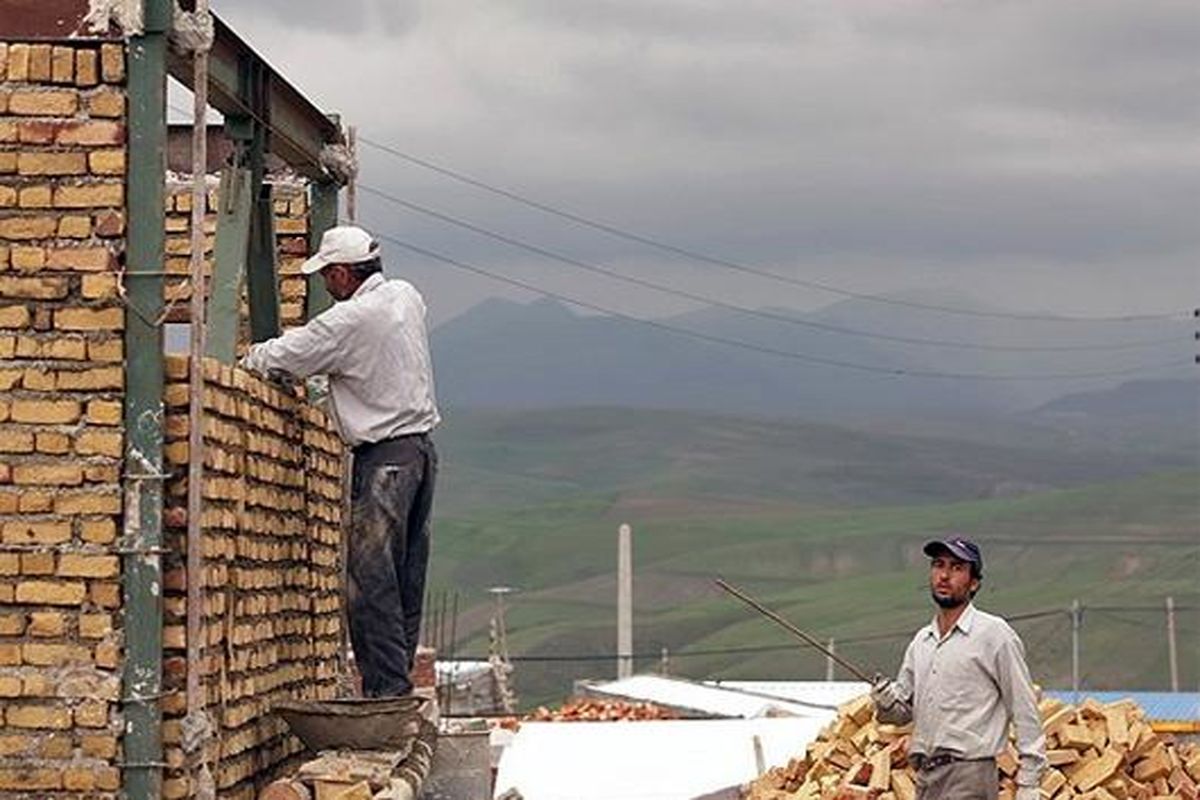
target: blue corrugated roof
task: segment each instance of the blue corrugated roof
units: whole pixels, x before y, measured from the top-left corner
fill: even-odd
[[[1071,690],[1045,690],[1044,695],[1073,704],[1077,704],[1090,697],[1101,703],[1109,703],[1127,698],[1131,699],[1144,709],[1149,720],[1167,722],[1200,721],[1200,692],[1124,691],[1100,691],[1082,690],[1078,693]]]

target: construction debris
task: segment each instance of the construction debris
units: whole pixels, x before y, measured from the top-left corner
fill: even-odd
[[[496,724],[506,729],[516,731],[522,722],[597,722],[663,720],[678,719],[677,714],[660,706],[646,702],[630,702],[607,700],[581,699],[568,702],[558,709],[552,709],[542,706],[523,717],[504,717]]]
[[[419,796],[430,769],[437,740],[437,727],[427,720],[421,718],[419,733],[400,750],[348,750],[322,751],[317,758],[303,764],[293,776],[270,784],[259,796],[259,800],[412,800]]]
[[[1154,732],[1143,711],[1132,699],[1105,704],[1090,699],[1077,706],[1046,698],[1039,705],[1045,731],[1049,765],[1043,774],[1040,791],[1044,800],[1064,800],[1077,797],[1092,800],[1165,800],[1169,798],[1200,799],[1200,744],[1176,742],[1172,736]],[[896,727],[875,722],[870,698],[864,695],[840,707],[838,716],[799,757],[769,770],[746,788],[745,800],[914,800],[916,792],[915,775],[907,760],[910,726]],[[1000,774],[1000,800],[1014,800],[1018,759],[1012,741],[996,761]]]

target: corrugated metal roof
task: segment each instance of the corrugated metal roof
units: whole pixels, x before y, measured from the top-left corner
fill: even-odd
[[[725,683],[703,683],[656,675],[640,675],[618,681],[581,685],[584,694],[635,701],[649,702],[668,707],[716,716],[751,719],[781,712],[791,715],[827,720],[833,717],[840,702],[830,698],[845,694],[810,692],[811,700],[799,692],[788,694],[765,691],[761,687],[776,685],[751,682]],[[865,688],[858,688],[851,696],[862,694]]]
[[[1077,704],[1090,697],[1101,703],[1109,703],[1127,698],[1131,699],[1144,709],[1149,720],[1157,722],[1193,722],[1200,721],[1200,692],[1124,691],[1097,691],[1085,690],[1077,693],[1071,690],[1045,690],[1044,695],[1073,704]]]

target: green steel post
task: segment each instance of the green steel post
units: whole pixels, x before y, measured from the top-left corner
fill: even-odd
[[[128,230],[126,280],[129,306],[125,327],[126,376],[124,420],[125,424],[123,613],[125,638],[122,701],[124,722],[123,751],[123,796],[132,800],[150,800],[161,796],[162,762],[160,693],[162,677],[162,541],[163,347],[161,326],[156,323],[162,309],[162,278],[165,230],[164,181],[166,162],[166,76],[167,32],[171,24],[173,3],[163,0],[145,0],[144,33],[128,39]]]
[[[223,170],[219,189],[216,236],[214,251],[213,279],[210,295],[207,324],[207,355],[227,364],[235,363],[236,347],[240,326],[240,308],[250,232],[250,220],[253,203],[250,171],[234,165]]]
[[[311,185],[309,224],[309,251],[314,253],[319,249],[321,237],[325,230],[337,224],[339,187],[334,181],[314,181]],[[307,277],[306,306],[305,311],[306,319],[311,319],[332,305],[333,300],[325,288],[323,278],[314,274]]]

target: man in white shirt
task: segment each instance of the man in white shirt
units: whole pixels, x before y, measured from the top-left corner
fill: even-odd
[[[428,435],[441,419],[435,402],[423,298],[409,282],[383,278],[378,245],[362,227],[342,226],[326,230],[318,253],[302,265],[303,274],[319,273],[336,304],[303,326],[251,347],[242,363],[245,368],[264,374],[278,369],[302,379],[319,373],[328,376],[330,412],[353,455],[352,503],[348,545],[348,606],[351,640],[367,697],[396,696],[411,692],[410,672],[419,634],[430,541],[430,518],[438,456]]]
[[[928,542],[923,551],[930,559],[930,591],[938,610],[933,621],[918,632],[906,650],[901,670],[894,681],[880,675],[871,692],[879,721],[894,724],[914,723],[908,755],[917,772],[917,800],[994,800],[998,795],[997,755],[1006,747],[1010,721],[1014,727],[1019,760],[1016,800],[1039,800],[1040,775],[1046,761],[1045,740],[1035,694],[1019,637],[1003,619],[974,608],[972,601],[982,582],[982,557],[978,546],[959,535]]]

